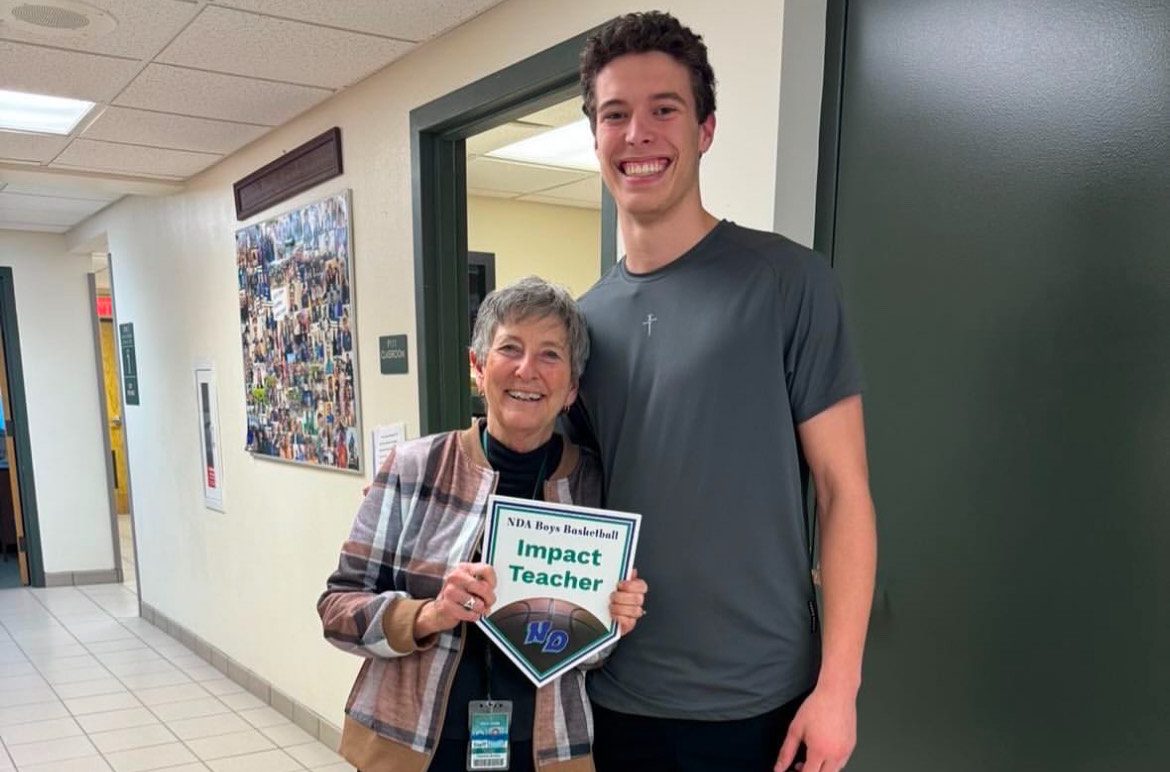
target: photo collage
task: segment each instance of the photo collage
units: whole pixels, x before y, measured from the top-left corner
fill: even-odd
[[[361,470],[362,441],[358,422],[349,197],[346,191],[237,231],[236,246],[247,415],[247,450],[256,455],[344,470]]]

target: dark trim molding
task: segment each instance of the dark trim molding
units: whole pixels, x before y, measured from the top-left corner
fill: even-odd
[[[819,162],[816,201],[814,249],[829,257],[831,264],[835,261],[834,249],[837,199],[837,186],[845,68],[844,61],[847,24],[848,0],[829,0],[827,6],[825,58],[823,86]]]
[[[467,311],[466,176],[465,138],[565,99],[576,91],[579,53],[592,29],[411,111],[412,190],[420,421],[420,433],[425,434],[466,426],[470,421],[470,401],[467,394],[468,369],[466,352],[469,342]]]
[[[466,298],[468,291],[466,259],[466,201],[465,194],[466,164],[463,140],[448,140],[427,132],[412,130],[412,145],[417,343],[420,413],[420,431],[423,435],[469,423],[470,415],[464,422],[461,394],[455,390],[467,381],[466,360],[461,354],[468,346]]]
[[[340,127],[333,127],[281,156],[233,184],[233,190],[237,221],[243,221],[253,215],[327,180],[343,174]]]
[[[20,490],[30,585],[40,587],[45,586],[45,578],[31,454],[31,444],[27,420],[26,392],[24,386],[12,269],[8,267],[0,267],[0,321],[8,373],[9,397],[12,414],[9,418],[9,430],[13,432],[16,455],[17,473]]]
[[[604,276],[614,265],[617,259],[617,239],[618,225],[616,204],[608,189],[602,184],[600,251],[600,275]]]
[[[45,581],[43,586],[50,587],[77,586],[95,584],[121,583],[123,580],[120,568],[74,572],[48,572],[44,574]]]

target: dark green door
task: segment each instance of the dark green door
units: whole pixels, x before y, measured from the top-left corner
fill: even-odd
[[[893,771],[1170,770],[1170,2],[1127,0],[853,0],[847,8],[833,258],[844,287],[868,381],[866,408],[874,492],[879,511],[882,591],[872,629],[861,706],[860,744],[851,769]]]

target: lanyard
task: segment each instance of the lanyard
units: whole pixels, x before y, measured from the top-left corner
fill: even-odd
[[[483,681],[485,692],[485,699],[491,702],[492,644],[490,640],[485,642],[484,653]],[[537,500],[544,481],[551,444],[551,440],[546,445],[533,490],[529,498]],[[485,426],[481,434],[481,444],[486,458],[490,466],[490,458],[488,453],[489,441],[489,434]]]

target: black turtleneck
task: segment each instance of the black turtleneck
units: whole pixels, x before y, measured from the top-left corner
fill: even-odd
[[[495,492],[500,495],[543,500],[543,484],[559,464],[563,448],[561,437],[554,433],[551,439],[543,445],[529,452],[518,452],[509,448],[488,433],[486,426],[481,426],[481,444],[485,447],[488,463],[500,475]]]
[[[480,440],[489,464],[499,474],[495,493],[513,497],[543,500],[543,484],[557,467],[563,452],[563,440],[555,432],[548,442],[531,452],[516,452],[488,434],[485,421],[480,423]],[[468,702],[486,698],[485,669],[488,647],[492,645],[476,624],[464,625],[466,638],[463,654],[453,682],[442,732],[443,739],[467,740],[468,736]],[[496,700],[512,700],[513,710],[510,738],[517,741],[530,741],[534,717],[535,687],[507,656],[498,651],[491,651],[491,697]],[[481,559],[478,553],[473,559]]]

